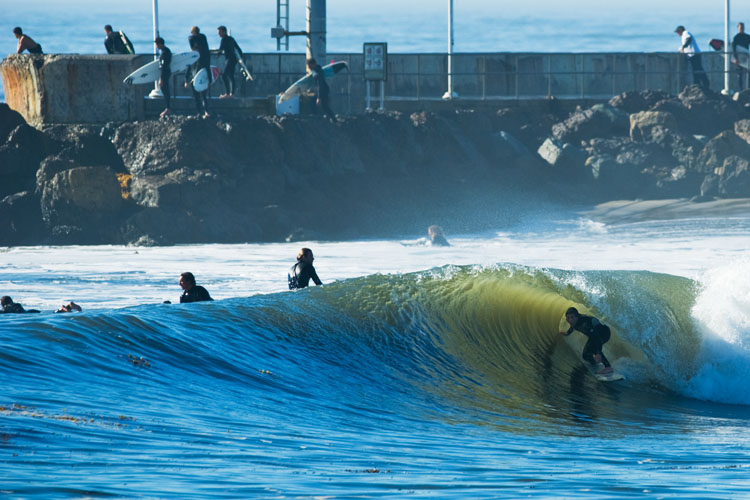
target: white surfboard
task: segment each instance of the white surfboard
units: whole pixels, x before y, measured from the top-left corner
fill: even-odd
[[[139,68],[129,75],[123,81],[125,84],[132,85],[152,83],[159,80],[160,76],[159,61],[155,60]],[[198,60],[199,54],[195,51],[178,54],[173,54],[170,69],[173,75],[184,72],[190,66]]]
[[[741,46],[736,46],[736,56],[737,64],[742,67],[746,69],[750,69],[750,50],[747,49]]]
[[[307,75],[299,79],[280,96],[278,102],[281,103],[295,96],[300,95],[310,89],[314,86],[314,77],[310,74]],[[338,61],[322,67],[323,72],[326,78],[330,78],[344,69],[348,69],[348,63],[344,61]]]
[[[207,90],[209,86],[208,74],[205,68],[201,68],[194,76],[191,82],[195,91],[200,92]],[[212,78],[210,83],[211,85],[217,81],[221,73],[218,67],[214,66],[210,66],[211,70]]]
[[[621,373],[615,372],[617,371],[613,371],[609,373],[602,373],[592,372],[595,378],[600,382],[614,382],[617,380],[625,380],[625,376]]]
[[[247,81],[252,81],[254,79],[244,62],[243,57],[239,51],[235,46],[235,53],[238,60],[238,63],[240,67],[240,71]]]

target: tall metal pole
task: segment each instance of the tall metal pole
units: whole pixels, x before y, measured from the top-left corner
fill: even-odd
[[[452,73],[452,59],[454,43],[453,11],[453,0],[449,0],[449,44],[447,64],[447,90],[442,99],[451,99],[457,95],[453,92]]]
[[[153,41],[159,36],[158,19],[158,0],[152,0],[152,7],[153,29]],[[149,95],[149,97],[155,98],[163,95],[159,86],[158,80],[156,80],[154,88]],[[158,59],[158,50],[154,42],[154,56],[155,60]]]
[[[724,51],[725,49],[724,68],[724,88],[723,93],[727,95],[731,94],[730,87],[730,58],[732,54],[730,50],[730,0],[725,0],[725,44]]]
[[[308,58],[313,57],[320,65],[325,65],[325,60],[327,56],[326,39],[326,0],[307,0],[307,17],[306,21],[307,41],[306,54]]]

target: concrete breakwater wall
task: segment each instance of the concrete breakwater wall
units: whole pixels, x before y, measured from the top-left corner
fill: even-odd
[[[388,78],[384,85],[385,109],[406,111],[498,107],[513,102],[548,99],[605,100],[626,91],[658,90],[676,94],[691,81],[686,60],[677,53],[597,53],[575,54],[479,53],[453,55],[453,84],[459,98],[446,103],[441,98],[446,91],[447,54],[389,54],[388,59]],[[161,103],[144,99],[152,88],[148,85],[128,86],[121,83],[125,75],[152,60],[153,56],[54,55],[43,56],[13,55],[3,60],[0,67],[7,103],[33,125],[45,123],[100,123],[140,119],[160,108]],[[269,54],[248,54],[245,58],[255,77],[253,82],[240,82],[238,96],[232,103],[216,102],[219,110],[233,116],[274,113],[274,97],[304,74],[304,54],[273,53]],[[357,114],[365,111],[367,87],[363,72],[363,55],[349,54],[329,54],[328,59],[348,61],[350,70],[330,80],[334,112],[342,114]],[[723,56],[717,53],[705,53],[703,62],[714,89],[723,88]],[[174,75],[172,87],[180,108],[180,98],[188,98],[191,92],[184,88],[184,75]],[[213,98],[225,91],[219,81],[211,90]],[[379,82],[372,85],[373,98],[379,96]],[[213,64],[223,65],[222,57],[214,56]],[[192,102],[181,105],[185,110],[192,111]]]

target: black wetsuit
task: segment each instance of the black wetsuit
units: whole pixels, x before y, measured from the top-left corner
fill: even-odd
[[[165,102],[165,109],[169,109],[171,96],[170,89],[171,67],[172,53],[170,49],[165,46],[160,52],[159,62],[161,85],[162,94],[163,94]]]
[[[316,85],[316,91],[317,105],[324,115],[332,119],[335,119],[335,115],[330,108],[330,89],[326,81],[324,72],[318,63],[314,67],[310,68],[312,75]]]
[[[26,313],[27,311],[23,308],[21,304],[15,303],[11,303],[3,306],[0,314]]]
[[[737,59],[737,47],[740,46],[746,49],[750,49],[750,35],[744,32],[735,34],[732,43],[732,47],[734,58]],[[739,82],[739,90],[744,90],[743,81],[744,83],[744,74],[748,70],[742,66],[738,65],[736,71],[738,76]]]
[[[127,48],[123,42],[121,37],[120,32],[115,31],[111,31],[106,35],[104,43],[106,49],[108,54],[130,54]]]
[[[290,290],[304,288],[308,286],[311,278],[317,286],[322,284],[322,283],[317,274],[313,265],[304,261],[299,261],[291,267],[288,274],[288,284]]]
[[[606,368],[611,366],[602,350],[602,346],[610,339],[611,333],[609,327],[603,324],[595,317],[584,315],[579,315],[576,325],[570,327],[565,335],[570,335],[575,329],[587,336],[588,340],[583,350],[582,354],[583,360],[595,365],[594,354],[600,354],[602,362]]]
[[[234,78],[235,69],[238,62],[237,52],[242,56],[242,51],[233,37],[227,35],[222,38],[219,50],[223,52],[226,62],[222,77],[226,90],[227,94],[234,94],[235,83]]]
[[[202,92],[197,92],[193,87],[193,93],[196,103],[197,108],[199,113],[204,112],[208,113],[208,94],[212,81],[212,75],[210,65],[210,53],[208,43],[204,34],[200,33],[189,36],[189,43],[191,50],[199,52],[199,58],[197,63],[198,71],[205,69],[208,74],[208,88]],[[190,68],[187,73],[187,80],[191,80],[192,76]]]
[[[180,298],[180,303],[188,303],[204,301],[211,301],[213,300],[206,289],[201,286],[195,285],[188,290],[184,291]]]

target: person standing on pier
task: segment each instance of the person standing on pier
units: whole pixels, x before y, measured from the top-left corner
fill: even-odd
[[[130,53],[122,39],[122,35],[118,32],[113,31],[112,25],[104,25],[105,37],[104,44],[108,54],[128,54]]]
[[[310,58],[306,60],[307,67],[315,82],[315,86],[316,106],[323,114],[331,120],[335,121],[336,119],[335,115],[330,107],[330,89],[326,81],[324,71],[314,58]]]
[[[155,44],[160,52],[159,59],[160,76],[159,83],[165,102],[165,108],[160,115],[162,117],[170,113],[171,98],[170,87],[171,69],[172,53],[170,49],[166,47],[164,39],[158,36],[155,40]]]
[[[747,67],[750,62],[750,36],[745,31],[745,27],[744,22],[739,22],[737,26],[737,32],[732,41],[732,52],[733,56],[732,61],[736,66],[736,70],[738,77],[738,90],[744,90],[744,74],[748,71]],[[742,47],[744,49],[742,54],[738,54],[738,47]]]
[[[210,65],[210,53],[208,43],[205,35],[201,33],[199,27],[193,26],[191,30],[191,35],[188,40],[191,49],[199,53],[199,58],[197,64],[197,72],[204,68],[208,74],[208,86],[205,91],[197,92],[193,87],[193,93],[198,111],[205,118],[209,118],[208,107],[208,94],[212,81],[212,75]],[[190,84],[192,77],[190,69],[188,69],[185,86],[187,88]]]
[[[25,35],[20,27],[15,27],[13,30],[14,36],[18,39],[17,54],[21,54],[25,49],[31,54],[43,54],[41,45],[35,42],[32,38],[27,35]]]
[[[693,35],[681,25],[675,29],[675,33],[681,37],[681,41],[680,52],[686,54],[691,66],[693,77],[693,83],[701,86],[707,89],[710,87],[708,79],[702,66],[701,55],[699,47]]]
[[[219,50],[225,56],[226,64],[222,76],[223,81],[226,89],[226,93],[219,96],[221,98],[230,98],[234,96],[235,84],[234,74],[236,66],[238,62],[238,57],[242,57],[242,52],[235,39],[229,35],[226,27],[222,25],[217,28],[218,35],[221,39]]]

